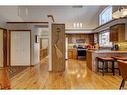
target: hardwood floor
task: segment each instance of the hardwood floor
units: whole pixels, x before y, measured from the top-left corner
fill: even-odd
[[[47,58],[45,58],[41,63],[40,65],[37,65],[33,67],[29,67],[23,71],[19,73],[10,79],[9,78],[8,80],[7,71],[5,75],[5,70],[0,69],[0,83],[2,83],[2,81],[5,81],[7,83],[4,85],[9,84],[10,84],[10,88],[13,89],[119,89],[119,86],[122,78],[118,74],[114,76],[111,75],[113,74],[106,74],[103,77],[101,73],[95,73],[90,71],[86,66],[85,61],[72,60],[66,61],[66,71],[63,73],[56,73],[48,72]],[[125,88],[126,90],[127,88],[127,84]],[[5,79],[1,79],[3,76],[4,78]]]

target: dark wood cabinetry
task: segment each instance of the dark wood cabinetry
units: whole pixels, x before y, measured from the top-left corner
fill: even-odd
[[[88,35],[89,37],[89,44],[94,45],[94,34],[90,34]]]
[[[87,43],[93,45],[94,45],[94,34],[66,34],[66,36],[68,39],[68,43],[73,43],[73,41],[76,41],[77,43]],[[81,42],[79,42],[79,41],[80,41]]]
[[[113,42],[118,42],[125,41],[125,24],[117,24],[119,25],[115,25],[111,27],[110,28],[110,41]]]
[[[77,59],[78,55],[77,53],[77,49],[69,49],[68,52],[68,58],[71,59]]]

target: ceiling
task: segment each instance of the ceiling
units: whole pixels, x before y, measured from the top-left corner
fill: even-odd
[[[45,21],[49,21],[49,18],[47,18],[47,15],[53,15],[55,22],[61,23],[65,23],[67,29],[68,28],[73,28],[73,23],[75,22],[79,22],[83,23],[83,28],[86,29],[92,29],[98,26],[98,13],[101,7],[102,6],[83,6],[79,7],[71,6],[0,6],[0,20],[5,21],[26,21],[24,22],[30,21],[34,21],[38,22]]]

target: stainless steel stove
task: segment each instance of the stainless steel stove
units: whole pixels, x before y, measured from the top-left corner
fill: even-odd
[[[86,56],[86,50],[88,49],[83,48],[79,48],[79,46],[77,50],[78,52],[78,59],[83,59],[84,58],[85,60]]]

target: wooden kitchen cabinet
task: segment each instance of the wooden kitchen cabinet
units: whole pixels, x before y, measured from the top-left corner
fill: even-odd
[[[68,59],[77,59],[77,55],[78,57],[77,53],[77,49],[69,49],[68,52]]]
[[[78,54],[77,53],[77,49],[74,49],[73,52],[73,59],[77,59]]]
[[[111,27],[110,28],[110,41],[113,42],[120,42],[125,41],[125,24],[117,24],[119,25],[115,25]]]
[[[87,54],[86,58],[86,62],[87,66],[91,71],[92,69],[92,50],[90,51],[91,50],[87,51],[87,52],[86,56]]]
[[[68,57],[69,59],[73,59],[73,51],[69,49],[68,52]]]
[[[94,45],[94,34],[89,34],[89,44]]]

